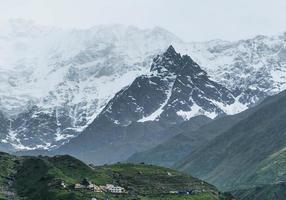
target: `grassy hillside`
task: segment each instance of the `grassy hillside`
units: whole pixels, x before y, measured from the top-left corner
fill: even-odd
[[[285,165],[284,149],[286,146],[286,92],[285,92],[269,98],[260,105],[255,108],[250,115],[240,121],[195,152],[190,155],[180,162],[179,169],[183,170],[203,179],[208,181],[225,190],[234,189],[238,187],[251,186],[255,186],[258,180],[260,184],[267,184],[274,183],[281,178],[285,177]]]
[[[127,161],[137,163],[144,162],[161,166],[170,167],[171,167],[191,152],[193,143],[192,139],[182,134],[180,134],[175,136],[163,143],[149,150],[132,155]]]
[[[274,183],[281,182],[286,180],[286,147],[285,147],[267,157],[264,161],[262,161],[257,170],[253,176],[249,178],[248,182],[252,184],[257,184],[257,185],[261,184],[270,183]]]
[[[226,200],[231,199],[228,195],[222,194],[213,186],[200,180],[176,171],[169,169],[151,165],[139,164],[119,164],[100,166],[89,166],[78,160],[70,156],[42,157],[16,157],[5,154],[1,154],[0,159],[0,188],[6,188],[4,192],[0,193],[0,199],[6,199],[53,200],[89,200],[95,197],[100,200],[106,199],[115,200],[117,199],[122,200],[134,199],[151,200],[163,199],[178,200]],[[126,188],[127,194],[113,194],[108,192],[96,193],[87,189],[74,189],[74,184],[78,183],[86,178],[96,185],[114,184]],[[172,191],[184,191],[191,190],[198,192],[190,195],[182,194],[168,194]],[[67,187],[61,186],[63,182]]]
[[[256,187],[253,188],[236,191],[232,192],[234,193],[232,194],[240,200],[285,200],[286,194],[286,183],[281,183],[277,184],[273,184]]]
[[[8,196],[10,200],[12,197],[16,197],[16,195],[13,188],[10,187],[12,183],[13,179],[12,173],[13,175],[15,172],[15,168],[20,164],[21,160],[21,158],[17,158],[8,154],[0,152],[0,200],[6,200]]]
[[[255,108],[246,111],[242,113],[232,116],[224,116],[217,119],[209,122],[203,125],[199,128],[195,130],[191,129],[187,126],[180,126],[180,132],[177,132],[177,134],[166,141],[146,151],[136,153],[129,157],[128,161],[137,163],[140,162],[144,162],[158,165],[168,167],[176,167],[180,160],[184,159],[191,153],[195,151],[202,146],[208,144],[209,140],[210,141],[224,132],[243,119],[248,117],[255,109]],[[164,131],[170,131],[169,129]]]

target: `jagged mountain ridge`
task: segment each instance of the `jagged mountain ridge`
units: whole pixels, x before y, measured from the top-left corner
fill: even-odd
[[[241,104],[237,101],[230,91],[221,85],[209,79],[205,71],[187,55],[182,56],[176,52],[172,45],[164,53],[154,58],[149,75],[144,75],[137,78],[131,85],[120,92],[109,102],[107,106],[100,115],[110,119],[115,122],[121,124],[129,124],[135,121],[141,122],[159,120],[168,121],[176,124],[179,119],[186,120],[199,115],[205,115],[210,118],[214,118],[219,115],[224,114],[234,114],[248,108]]]
[[[232,94],[231,92],[221,85],[214,82],[209,79],[206,72],[187,55],[181,56],[171,45],[164,53],[155,57],[151,66],[150,74],[140,76],[134,80],[132,84],[118,92],[98,116],[80,135],[58,149],[54,154],[63,154],[68,153],[88,162],[106,163],[124,160],[134,153],[148,149],[161,143],[178,133],[163,131],[173,126],[179,126],[186,120],[195,121],[197,116],[204,115],[210,118],[227,114],[234,114],[224,112],[227,111],[240,112],[240,109],[245,109]],[[204,124],[210,120],[205,117],[197,121],[194,125]]]
[[[251,39],[234,42],[215,41],[200,43],[186,43],[171,33],[161,28],[146,30],[139,29],[135,27],[117,25],[111,26],[99,26],[84,30],[65,30],[57,28],[40,26],[28,21],[18,20],[12,20],[4,26],[0,26],[1,31],[0,36],[0,110],[10,119],[17,121],[17,115],[31,113],[31,109],[36,107],[35,116],[49,115],[52,120],[47,124],[57,124],[53,129],[44,133],[51,136],[40,135],[40,144],[35,142],[32,134],[16,127],[24,127],[29,118],[19,126],[12,127],[10,133],[16,133],[16,140],[9,140],[9,135],[5,139],[17,149],[34,149],[39,145],[43,148],[51,148],[59,137],[58,131],[73,130],[70,136],[74,137],[87,127],[102,110],[110,99],[120,90],[131,83],[137,76],[145,74],[153,57],[164,50],[171,44],[181,53],[191,55],[193,59],[203,67],[213,79],[235,92],[240,102],[247,105],[254,104],[270,94],[277,93],[285,88],[285,34],[273,37],[259,36]],[[66,143],[70,137],[63,135],[58,144]],[[68,118],[69,123],[59,124],[60,118]],[[37,132],[43,132],[40,128]]]

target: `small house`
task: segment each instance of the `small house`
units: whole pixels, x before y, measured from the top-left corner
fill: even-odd
[[[94,184],[92,184],[88,186],[87,189],[91,190],[97,193],[103,192],[102,191],[102,189],[98,186]]]
[[[74,189],[79,189],[86,188],[84,186],[79,183],[77,183],[74,185]]]
[[[60,184],[62,188],[66,188],[67,187],[65,183],[63,182],[65,181],[61,181],[61,184]]]
[[[121,193],[125,193],[125,189],[124,188],[119,186],[115,186],[111,184],[107,184],[106,186],[106,190],[112,193],[120,194]]]

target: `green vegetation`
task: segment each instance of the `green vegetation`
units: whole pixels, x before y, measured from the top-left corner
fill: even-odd
[[[129,158],[128,161],[137,163],[144,162],[167,167],[171,167],[174,165],[190,153],[193,148],[193,140],[190,138],[182,134],[178,134],[165,142],[149,150],[143,152],[137,153],[136,153]]]
[[[286,183],[284,182],[281,183],[265,185],[260,186],[242,190],[234,191],[231,193],[240,200],[285,200],[286,194]]]
[[[263,161],[257,170],[255,174],[251,178],[249,181],[252,184],[261,185],[269,183],[274,183],[281,182],[286,180],[286,147],[272,154],[266,159]]]
[[[15,191],[19,199],[25,198],[31,200],[90,200],[95,197],[99,200],[103,200],[107,199],[114,200],[133,200],[137,199],[148,200],[156,200],[160,199],[169,200],[225,200],[230,199],[228,196],[217,191],[215,187],[198,179],[170,169],[151,165],[139,164],[118,164],[102,166],[89,166],[78,160],[70,156],[42,157],[16,157],[5,154],[1,154],[1,178],[0,187],[7,187],[11,191]],[[81,182],[85,178],[97,185],[102,185],[111,184],[118,185],[125,188],[128,193],[122,194],[113,194],[109,192],[96,193],[87,189],[74,189],[74,184]],[[195,189],[196,193],[190,195],[184,194],[170,194],[170,191],[186,191]],[[0,200],[9,198],[4,194],[0,194]],[[11,180],[9,185],[6,180]],[[61,184],[64,183],[65,187]]]
[[[244,116],[238,122],[205,145],[195,151],[185,158],[177,165],[177,169],[190,173],[217,186],[222,190],[227,191],[259,186],[263,184],[273,184],[279,181],[285,181],[285,150],[283,150],[286,146],[286,126],[285,122],[286,114],[286,91],[268,98],[261,104],[253,108],[233,116],[234,118]]]
[[[230,128],[242,119],[247,117],[251,113],[250,109],[237,115],[231,116],[224,116],[212,121],[208,121],[195,129],[192,129],[188,126],[180,127],[180,131],[176,131],[177,134],[166,141],[146,151],[136,153],[129,157],[128,161],[139,163],[144,162],[161,166],[174,168],[178,168],[182,161],[188,158],[188,156],[201,147]]]
[[[15,167],[19,162],[21,160],[16,160],[15,157],[11,156],[8,154],[0,152],[0,200],[6,200],[7,198],[6,192],[13,192],[7,189],[9,184],[11,181],[10,173],[11,174],[12,174]]]

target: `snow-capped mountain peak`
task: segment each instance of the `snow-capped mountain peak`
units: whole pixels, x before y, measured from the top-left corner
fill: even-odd
[[[217,83],[209,79],[205,71],[187,55],[182,56],[176,52],[172,45],[165,52],[155,57],[151,66],[151,74],[138,77],[132,84],[118,93],[109,103],[105,110],[104,109],[100,116],[109,119],[117,124],[128,125],[133,122],[143,122],[157,120],[169,121],[171,123],[176,123],[198,115],[205,115],[211,118],[223,114],[234,114],[248,108],[242,104],[238,107],[239,102],[228,89]],[[236,107],[232,109],[232,113],[227,108]]]
[[[155,58],[154,59],[151,68],[151,72],[164,73],[162,72],[168,73],[172,73],[176,74],[181,70],[182,66],[181,59],[181,55],[175,51],[174,47],[172,45],[168,47],[168,49],[161,55],[159,55]]]

